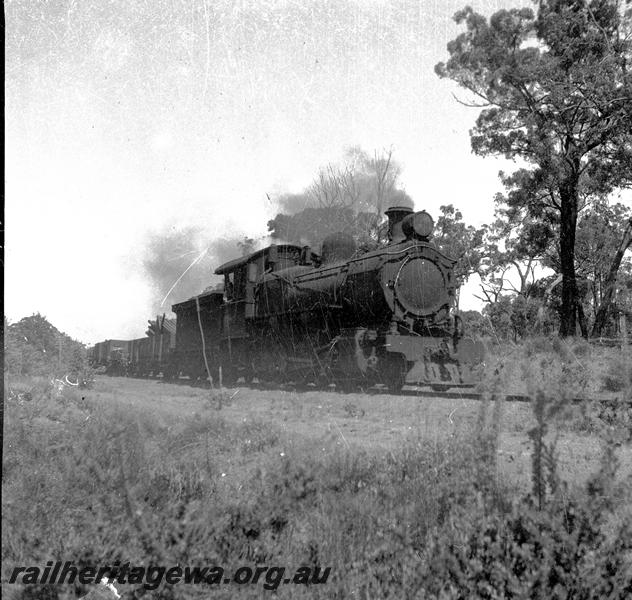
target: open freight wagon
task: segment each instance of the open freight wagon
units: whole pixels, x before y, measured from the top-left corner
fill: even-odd
[[[172,306],[173,311],[177,317],[177,330],[175,344],[176,349],[175,356],[176,371],[175,376],[187,376],[191,379],[207,379],[207,364],[214,381],[218,381],[217,365],[219,364],[218,345],[221,309],[224,295],[223,291],[211,290]]]

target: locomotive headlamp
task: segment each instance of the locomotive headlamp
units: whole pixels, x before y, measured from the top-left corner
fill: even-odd
[[[434,222],[431,216],[425,211],[421,211],[410,215],[403,220],[402,229],[407,238],[417,238],[425,241],[429,239],[432,234],[434,227]]]

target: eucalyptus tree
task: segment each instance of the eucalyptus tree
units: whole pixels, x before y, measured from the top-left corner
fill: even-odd
[[[560,336],[575,335],[579,303],[575,267],[575,244],[578,215],[582,207],[582,197],[607,194],[632,183],[632,79],[629,66],[632,59],[631,14],[630,3],[612,0],[539,0],[536,12],[527,7],[498,11],[488,19],[468,7],[455,14],[455,21],[466,29],[448,44],[449,59],[435,67],[438,75],[452,80],[469,92],[468,104],[482,109],[470,134],[473,152],[482,156],[495,155],[520,161],[522,167],[504,179],[514,190],[505,196],[509,218],[554,221],[558,238],[562,292],[560,315]]]
[[[472,225],[467,225],[460,210],[451,204],[440,206],[440,213],[437,220],[432,240],[445,254],[457,261],[455,268],[455,274],[458,285],[462,285],[471,275],[480,272],[483,255],[483,241],[486,230],[486,226],[478,228]]]

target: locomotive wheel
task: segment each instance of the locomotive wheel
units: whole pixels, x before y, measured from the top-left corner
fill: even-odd
[[[238,378],[237,370],[231,365],[222,365],[222,386],[231,386],[235,384]]]
[[[168,366],[164,368],[163,374],[163,378],[168,381],[176,380],[178,377],[178,370],[177,366],[173,365],[168,365]]]
[[[329,387],[332,382],[330,378],[322,373],[317,375],[314,382],[317,389],[322,390],[329,388]]]
[[[346,378],[336,381],[336,388],[346,394],[356,392],[357,390],[357,382],[351,379]]]
[[[404,385],[407,372],[405,358],[401,355],[394,354],[385,359],[382,368],[382,380],[389,391],[394,394],[400,393]]]
[[[395,394],[400,393],[405,383],[405,374],[393,374],[393,376],[385,378],[384,381],[385,384],[390,393]]]

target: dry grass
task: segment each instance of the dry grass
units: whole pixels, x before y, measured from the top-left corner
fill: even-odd
[[[556,362],[539,350],[529,350],[489,378],[490,393],[503,388],[517,364],[523,378],[531,364],[550,391],[544,402],[540,429],[529,404],[435,399],[311,391],[297,392],[238,388],[217,391],[156,381],[98,377],[92,390],[54,390],[43,381],[9,381],[5,422],[3,489],[3,568],[52,559],[98,562],[220,563],[229,567],[245,563],[331,565],[335,573],[329,585],[307,589],[278,588],[278,597],[444,598],[557,597],[554,582],[579,594],[612,586],[611,598],[622,598],[629,554],[630,478],[632,463],[631,446],[613,439],[604,449],[604,434],[614,435],[616,428],[600,425],[588,410],[579,413],[565,405],[561,377],[575,377],[565,354]],[[546,464],[557,483],[548,491],[541,511],[534,507],[531,492],[550,472],[534,472],[534,439],[558,453]],[[206,597],[209,591],[178,586],[152,593],[161,598]],[[260,597],[261,588],[240,588],[241,596]],[[498,595],[491,595],[483,577],[492,577]],[[128,597],[142,597],[140,588],[123,588]],[[236,590],[228,585],[216,597],[232,597]],[[532,569],[526,579],[518,564]],[[52,590],[53,600],[68,591]],[[19,394],[32,387],[30,399]]]
[[[232,401],[221,409],[221,417],[229,423],[240,424],[251,422],[268,423],[279,430],[289,443],[307,439],[326,440],[328,446],[366,450],[372,454],[398,450],[404,441],[412,437],[437,443],[455,434],[470,431],[477,426],[481,406],[480,401],[464,399],[435,399],[395,396],[387,394],[341,394],[336,392],[265,390],[238,387],[230,390]],[[215,406],[210,390],[155,381],[100,377],[86,396],[97,404],[121,402],[129,409],[146,410],[166,419],[183,419],[201,414],[209,406]],[[529,403],[504,403],[499,442],[499,470],[513,483],[526,490],[530,484],[530,445],[527,431],[535,424]],[[571,415],[560,423],[558,444],[560,465],[570,483],[581,484],[598,465],[601,445],[597,430],[588,431],[571,426],[572,422],[580,423],[581,415]],[[619,449],[622,473],[632,473],[632,447],[626,446]],[[355,408],[350,415],[349,405]]]

